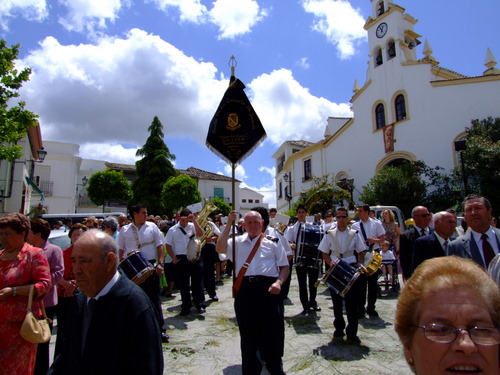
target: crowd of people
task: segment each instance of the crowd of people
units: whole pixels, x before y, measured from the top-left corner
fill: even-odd
[[[309,216],[305,205],[298,205],[295,219],[285,223],[276,220],[277,210],[257,206],[241,217],[233,210],[225,217],[218,215],[200,225],[196,213],[184,208],[172,219],[149,216],[145,206],[138,204],[129,208],[129,214],[98,220],[90,217],[82,223],[61,222],[56,229],[66,228],[71,244],[65,250],[49,243],[50,225],[45,220],[12,213],[0,218],[0,365],[0,374],[136,374],[162,374],[164,370],[162,343],[169,342],[160,295],[170,298],[176,289],[181,296],[180,317],[192,314],[193,304],[198,314],[207,314],[207,297],[213,302],[220,301],[216,292],[224,274],[234,273],[233,295],[235,313],[239,328],[243,374],[260,374],[264,364],[269,374],[284,374],[282,359],[285,339],[285,309],[291,299],[299,298],[304,317],[316,315],[321,309],[316,300],[319,279],[328,286],[333,306],[333,344],[361,345],[363,338],[358,336],[358,319],[378,319],[376,307],[381,275],[386,286],[400,277],[404,284],[397,306],[395,328],[404,348],[404,355],[411,369],[418,374],[440,374],[459,371],[499,375],[500,313],[500,230],[493,225],[491,205],[486,198],[472,194],[463,201],[465,227],[457,225],[456,211],[449,210],[431,214],[425,206],[416,206],[412,211],[413,227],[402,232],[391,209],[383,210],[380,218],[375,218],[368,205],[357,206],[355,222],[346,207],[335,207],[322,214]],[[57,316],[57,337],[53,359],[49,358],[49,343],[31,344],[19,335],[31,284],[34,288],[33,312],[39,316],[43,305],[50,320]],[[292,297],[289,292],[294,268],[300,295]]]

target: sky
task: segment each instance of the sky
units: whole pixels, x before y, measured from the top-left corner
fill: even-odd
[[[205,142],[210,122],[228,85],[231,72],[228,62],[233,55],[236,60],[235,76],[245,84],[245,90],[267,133],[267,139],[236,168],[236,178],[245,186],[260,192],[271,208],[275,205],[275,163],[271,156],[286,140],[304,140],[315,142],[322,140],[328,116],[351,117],[350,101],[355,80],[362,86],[366,78],[368,55],[367,35],[363,26],[371,11],[371,0],[2,0],[0,4],[0,36],[8,45],[21,44],[16,68],[31,67],[32,74],[19,93],[29,109],[39,115],[43,140],[78,143],[82,158],[129,164],[136,162],[136,150],[144,144],[149,134],[147,130],[156,115],[163,125],[166,145],[176,158],[173,162],[177,169],[192,167],[231,176],[231,167],[208,149]],[[429,42],[441,66],[469,76],[482,75],[487,47],[500,59],[500,0],[395,0],[410,15],[419,20],[414,30]],[[417,49],[417,57],[422,58],[423,42]]]

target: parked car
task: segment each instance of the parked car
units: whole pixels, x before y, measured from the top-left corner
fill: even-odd
[[[71,241],[69,237],[69,230],[64,229],[66,228],[63,228],[59,229],[53,229],[49,235],[48,241],[50,243],[60,247],[63,250],[67,248],[71,245]]]
[[[63,219],[68,217],[72,219],[73,224],[80,223],[89,217],[92,216],[98,219],[103,219],[109,216],[113,216],[117,217],[124,213],[120,212],[116,212],[104,213],[87,213],[65,214],[45,214],[41,215],[41,218],[49,222],[52,228],[56,221],[63,221]]]

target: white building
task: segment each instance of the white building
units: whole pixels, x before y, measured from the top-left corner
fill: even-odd
[[[65,214],[70,213],[93,213],[102,212],[102,206],[96,206],[91,202],[86,193],[87,182],[94,173],[109,168],[115,170],[122,171],[131,184],[135,178],[135,165],[111,163],[99,160],[82,159],[79,155],[79,145],[70,143],[45,141],[44,144],[47,155],[43,164],[25,160],[24,164],[33,165],[32,179],[44,194],[45,198],[45,204],[49,213]],[[230,177],[191,167],[178,172],[194,178],[198,181],[198,189],[204,199],[211,200],[215,197],[221,198],[228,204],[232,205],[232,181]],[[15,180],[14,191],[32,191],[28,183],[21,178],[29,175],[28,168],[23,172],[19,171],[19,176]],[[235,195],[236,209],[241,211],[240,186],[241,181],[235,180]],[[246,188],[245,194],[255,202],[262,202],[263,196]],[[106,212],[126,212],[126,206],[106,206]],[[30,206],[36,206],[40,198],[33,200],[32,205],[26,204],[25,214],[29,211]],[[0,170],[8,169],[3,163]],[[16,187],[22,183],[24,188]]]
[[[35,166],[43,161],[45,154],[40,131],[40,126],[36,125],[29,128],[26,136],[16,143],[22,148],[22,157],[12,162],[5,160],[0,160],[0,215],[11,212],[17,212],[26,214],[30,211],[31,207],[38,205],[42,197],[37,186],[37,182],[34,176]]]
[[[297,141],[286,142],[273,154],[278,170],[276,178],[278,211],[283,211],[290,207],[283,187],[290,186],[284,176],[292,176],[291,200],[296,202],[301,192],[310,188],[312,176],[334,176],[336,182],[344,178],[354,179],[354,197],[355,202],[363,186],[384,166],[407,160],[413,161],[421,160],[431,167],[440,166],[449,172],[458,162],[453,143],[462,138],[471,120],[500,116],[500,70],[496,69],[496,61],[490,50],[486,51],[485,68],[480,68],[477,76],[469,77],[440,66],[434,57],[430,44],[426,39],[422,47],[423,56],[419,60],[416,55],[416,46],[421,44],[421,36],[413,30],[418,21],[391,0],[372,1],[372,16],[367,19],[365,27],[368,33],[369,59],[366,79],[362,87],[355,80],[352,99],[353,118],[328,118],[324,139],[305,148],[297,148]]]
[[[239,213],[243,216],[253,208],[258,206],[268,208],[268,204],[263,202],[264,197],[265,196],[247,187],[245,187],[240,189],[239,194],[240,199],[239,202]]]

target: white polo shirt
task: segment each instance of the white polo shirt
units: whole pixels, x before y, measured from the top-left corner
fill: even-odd
[[[175,255],[187,255],[187,247],[190,239],[196,233],[195,225],[189,221],[185,228],[178,223],[169,229],[165,238],[165,244],[171,246],[173,251]],[[186,234],[185,235],[181,229],[182,228]]]
[[[133,223],[127,225],[121,228],[118,238],[118,243],[119,249],[123,250],[125,254],[133,250],[139,249],[146,260],[157,259],[157,247],[163,244],[163,236],[156,224],[147,221],[139,228]],[[135,233],[137,233],[138,241],[137,241]]]
[[[266,237],[264,237],[244,276],[256,276],[279,277],[279,267],[289,266],[289,263],[284,248],[279,244],[279,240],[274,241]],[[251,240],[246,232],[245,233],[235,238],[236,250],[236,274],[238,274],[240,269],[248,257],[255,243],[258,239],[258,236]],[[227,258],[232,260],[232,238],[228,238]]]

